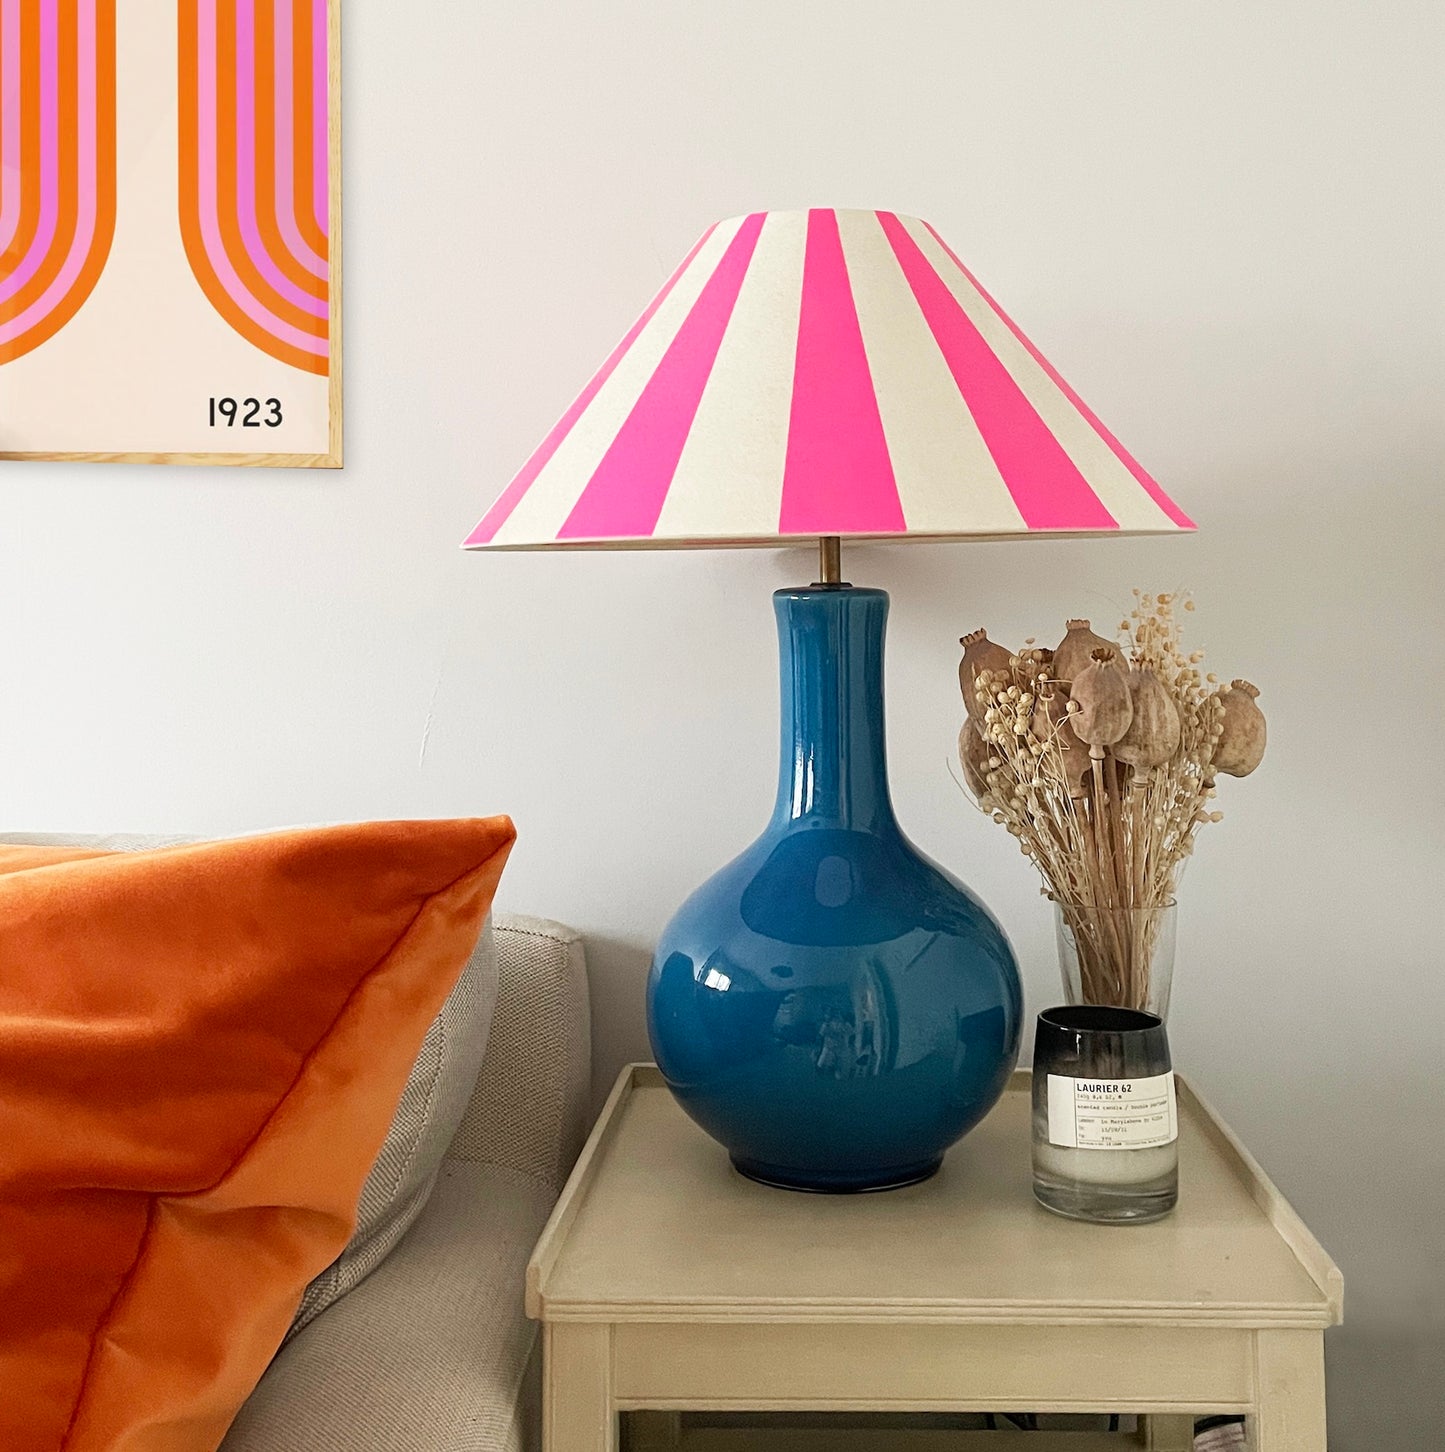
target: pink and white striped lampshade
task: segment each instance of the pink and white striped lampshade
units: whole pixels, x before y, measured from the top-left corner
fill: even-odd
[[[704,235],[465,542],[471,548],[773,545],[828,535],[876,539],[1177,532],[1194,526],[1007,317],[927,222],[888,212],[816,209],[752,214],[716,224]]]

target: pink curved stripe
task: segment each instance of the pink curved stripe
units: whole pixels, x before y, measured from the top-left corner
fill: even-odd
[[[295,154],[293,0],[276,0],[275,36],[276,44],[275,63],[276,213],[282,236],[293,257],[314,276],[326,281],[329,275],[328,263],[315,252],[300,232],[295,212],[294,158]]]
[[[557,535],[559,539],[609,539],[647,537],[653,533],[760,233],[765,214],[748,215],[728,247]]]
[[[13,272],[0,280],[0,308],[33,278],[45,261],[53,243],[58,222],[60,182],[59,171],[59,107],[58,0],[45,0],[41,7],[41,161],[42,175],[41,212],[38,228],[29,250]]]
[[[1085,419],[1095,430],[1155,502],[1175,524],[1185,529],[1195,529],[1195,525],[1132,456],[995,301],[932,226],[925,221],[925,226],[991,308]]]
[[[88,261],[96,229],[98,198],[97,121],[97,40],[95,0],[77,6],[78,128],[77,168],[79,192],[75,234],[63,268],[43,294],[18,316],[0,321],[0,343],[9,343],[46,319],[65,300]]]
[[[1115,529],[1119,527],[1085,479],[894,213],[878,212],[879,220],[924,316],[1003,479],[1030,530],[1078,531]]]
[[[329,105],[328,0],[312,0],[313,41],[312,46],[313,81],[312,89],[313,203],[314,214],[318,229],[323,236],[329,237],[329,153],[328,140]]]
[[[809,212],[793,390],[779,524],[781,534],[819,535],[904,532],[906,525],[880,417],[834,211],[816,208]]]
[[[260,233],[257,209],[256,176],[256,105],[255,0],[237,0],[236,13],[237,39],[237,159],[238,215],[244,243],[248,256],[263,278],[284,298],[312,316],[324,319],[328,313],[327,301],[311,296],[288,278],[273,259]]]
[[[20,122],[21,110],[20,93],[21,79],[20,56],[20,0],[0,0],[0,257],[10,246],[18,226],[20,211]]]
[[[198,6],[198,141],[200,208],[200,223],[207,256],[223,289],[253,322],[277,339],[321,358],[329,355],[327,340],[307,334],[278,318],[253,297],[237,275],[228,256],[219,229],[217,187],[217,57],[215,4],[208,0]]]
[[[491,541],[537,476],[553,456],[576,422],[608,379],[715,229],[710,226],[693,247],[578,396],[464,542],[464,547],[483,545]]]

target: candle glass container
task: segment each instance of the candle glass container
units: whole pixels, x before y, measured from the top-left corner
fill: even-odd
[[[1177,1110],[1171,1060],[1164,1022],[1156,1013],[1093,1005],[1070,1005],[1040,1012],[1037,1023],[1032,1081],[1034,1195],[1044,1207],[1067,1217],[1101,1223],[1140,1223],[1159,1219],[1175,1207],[1178,1195]]]

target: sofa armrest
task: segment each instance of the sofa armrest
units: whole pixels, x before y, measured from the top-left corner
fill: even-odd
[[[523,1313],[523,1287],[528,1256],[552,1205],[552,1192],[529,1174],[488,1165],[452,1163],[444,1166],[422,1215],[382,1265],[368,1279],[319,1316],[283,1347],[237,1416],[219,1452],[500,1452],[525,1452],[540,1445],[536,1344],[538,1328]]]
[[[560,1189],[586,1136],[590,1087],[590,1009],[584,946],[580,934],[554,921],[499,913],[494,917],[499,969],[499,992],[485,1058],[470,1104],[448,1152],[450,1159],[501,1166],[531,1175],[555,1192]]]

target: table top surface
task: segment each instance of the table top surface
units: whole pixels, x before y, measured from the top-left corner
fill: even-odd
[[[1150,1225],[1098,1226],[1063,1219],[1037,1205],[1031,1193],[1029,1076],[1021,1070],[987,1119],[949,1152],[937,1176],[921,1184],[887,1192],[846,1196],[800,1194],[757,1185],[733,1171],[725,1151],[684,1116],[651,1064],[624,1070],[527,1268],[529,1314],[544,1320],[946,1321],[1323,1327],[1341,1319],[1340,1272],[1219,1118],[1180,1080],[1180,1203],[1172,1215]]]

